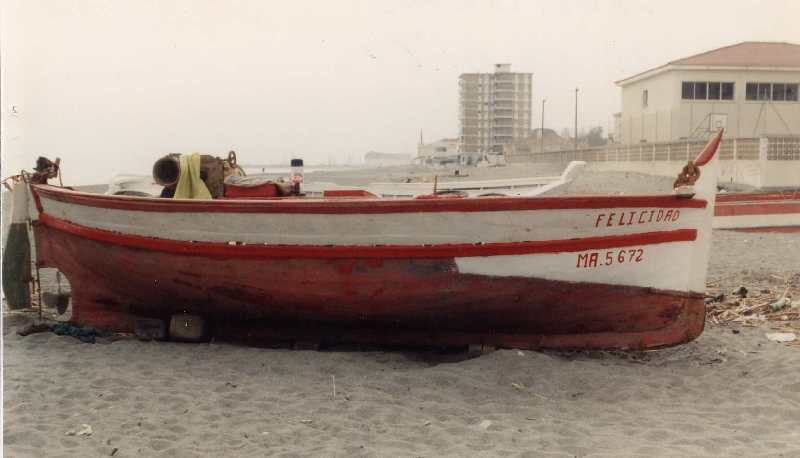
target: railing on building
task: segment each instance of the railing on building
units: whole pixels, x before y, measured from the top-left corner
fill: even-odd
[[[800,160],[800,136],[782,136],[780,137],[769,137],[769,142],[767,148],[767,160]]]
[[[632,161],[685,161],[694,158],[705,144],[706,140],[684,140],[673,142],[630,144],[632,145],[612,144],[603,147],[583,148],[572,150],[517,152],[511,151],[507,159],[512,162],[565,162],[576,160],[589,162]],[[719,152],[720,160],[759,160],[763,143],[766,147],[766,160],[800,160],[800,136],[764,136],[766,137],[735,138],[723,139]]]

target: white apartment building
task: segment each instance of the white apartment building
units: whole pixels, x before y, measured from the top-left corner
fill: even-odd
[[[622,112],[615,124],[614,139],[620,143],[660,142],[687,139],[704,138],[721,126],[726,129],[726,137],[755,137],[763,135],[800,135],[800,101],[797,96],[800,83],[800,45],[780,42],[744,42],[670,62],[664,65],[616,82],[622,89]]]
[[[454,156],[458,155],[458,138],[442,138],[442,139],[426,144],[421,142],[418,144],[417,153],[417,158],[423,161],[429,159],[443,157]]]
[[[460,152],[503,152],[503,144],[509,144],[528,135],[531,124],[531,73],[511,73],[509,64],[496,64],[494,73],[464,73],[459,76],[460,102],[460,109],[459,113],[460,129],[458,148]]]

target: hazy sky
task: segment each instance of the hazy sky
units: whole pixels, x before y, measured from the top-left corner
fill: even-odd
[[[511,63],[514,71],[533,72],[533,127],[538,126],[541,98],[547,98],[546,126],[558,130],[572,125],[574,88],[580,87],[579,126],[609,126],[611,114],[619,109],[620,91],[613,81],[688,55],[747,40],[800,42],[800,1],[424,1],[314,2],[294,1],[2,1],[2,52],[3,176],[31,164],[38,154],[59,155],[65,160],[65,175],[76,181],[104,181],[113,173],[148,171],[154,159],[165,153],[200,151],[222,153],[234,147],[243,162],[276,162],[296,152],[311,161],[359,159],[369,150],[415,154],[420,128],[428,140],[457,135],[458,77],[461,72],[490,72],[494,63]]]

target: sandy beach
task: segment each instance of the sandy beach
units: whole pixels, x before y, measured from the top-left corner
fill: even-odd
[[[222,343],[141,342],[132,338],[88,344],[48,332],[20,337],[15,331],[29,319],[23,314],[3,315],[4,356],[4,457],[140,456],[186,457],[203,456],[483,456],[578,457],[660,456],[703,457],[734,456],[800,457],[800,346],[776,343],[764,337],[774,324],[708,324],[701,337],[689,344],[650,352],[548,352],[501,350],[475,357],[464,353],[376,348],[335,348],[319,351],[245,347]],[[780,290],[790,283],[800,287],[800,234],[761,234],[715,231],[708,286],[726,293],[741,285],[753,290]],[[636,192],[669,186],[669,180],[628,174],[588,174],[576,182],[572,192]]]
[[[0,458],[478,457],[551,458],[800,458],[800,0],[647,2],[634,0],[524,1],[0,0],[0,259]]]
[[[798,456],[800,452],[800,350],[766,340],[763,328],[709,327],[699,339],[684,346],[647,353],[559,353],[503,350],[471,359],[458,354],[334,350],[323,352],[251,348],[213,344],[146,343],[131,340],[92,345],[49,333],[20,337],[13,333],[13,320],[5,320],[5,457],[66,456],[566,456]],[[71,436],[85,424],[92,427],[91,435]]]

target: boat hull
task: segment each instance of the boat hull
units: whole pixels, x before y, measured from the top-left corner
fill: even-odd
[[[755,193],[747,193],[720,195],[716,201],[713,223],[714,229],[726,229],[750,232],[800,232],[800,192]]]
[[[73,322],[130,332],[137,317],[168,318],[171,314],[187,312],[205,316],[219,331],[244,332],[251,336],[374,343],[455,345],[480,344],[524,348],[651,348],[687,342],[702,332],[704,320],[703,295],[696,293],[648,287],[508,275],[468,274],[456,258],[445,255],[404,257],[357,253],[349,257],[292,257],[244,255],[246,247],[218,246],[216,252],[200,249],[189,251],[148,245],[144,239],[113,240],[114,234],[94,233],[88,236],[69,225],[60,226],[46,219],[34,225],[40,263],[58,268],[70,279],[73,291]],[[534,263],[552,253],[528,253]]]

